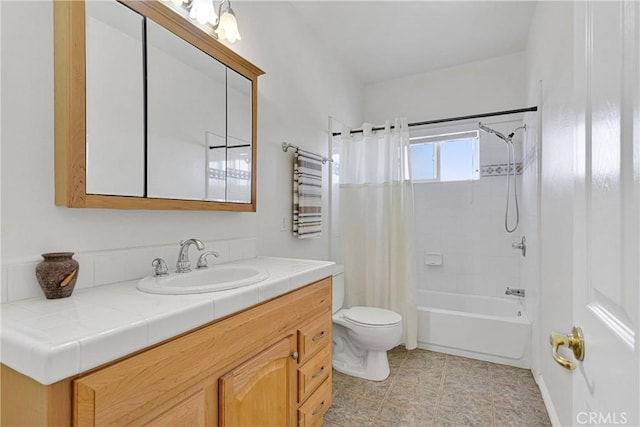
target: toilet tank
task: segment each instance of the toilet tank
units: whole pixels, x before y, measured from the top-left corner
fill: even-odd
[[[344,274],[344,266],[340,264],[336,264],[334,267],[332,293],[333,298],[332,303],[332,312],[335,313],[342,308],[344,300],[345,289]]]

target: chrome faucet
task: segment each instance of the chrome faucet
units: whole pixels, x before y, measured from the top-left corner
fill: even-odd
[[[505,293],[507,295],[512,295],[520,297],[524,297],[525,295],[525,290],[523,289],[512,289],[509,287],[507,287]]]
[[[189,248],[192,244],[196,246],[197,249],[201,251],[204,250],[205,246],[200,240],[193,238],[180,242],[180,247],[177,264],[176,265],[176,273],[185,273],[191,271],[190,267],[189,254],[188,255]]]

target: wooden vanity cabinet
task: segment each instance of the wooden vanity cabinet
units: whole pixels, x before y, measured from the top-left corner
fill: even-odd
[[[295,426],[294,414],[296,401],[296,364],[291,355],[295,353],[295,335],[285,338],[221,377],[219,381],[219,395],[220,426]]]
[[[62,404],[70,410],[39,424],[43,425],[112,426],[134,425],[165,426],[185,425],[192,426],[271,426],[321,425],[323,416],[331,402],[331,278],[326,278],[305,287],[210,324],[112,364],[50,386],[40,386],[50,391],[67,390],[61,397],[51,392],[35,396],[44,407]],[[10,405],[4,406],[7,389],[3,385],[3,425],[5,425],[5,410],[11,412]],[[20,414],[8,414],[14,425],[19,424]],[[22,425],[37,425],[27,417]],[[34,381],[17,373],[25,381]],[[321,325],[328,325],[323,334]]]

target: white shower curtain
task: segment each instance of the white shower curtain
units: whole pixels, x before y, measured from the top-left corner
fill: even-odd
[[[403,341],[408,350],[417,347],[417,319],[414,252],[413,247],[413,191],[409,176],[406,155],[409,145],[409,137],[406,119],[396,119],[392,130],[389,121],[385,126],[385,130],[372,132],[372,124],[363,124],[363,135],[350,136],[348,130],[343,131],[340,146],[339,186],[340,226],[342,237],[342,254],[345,266],[346,302],[349,306],[362,305],[386,308],[397,312],[403,316]]]

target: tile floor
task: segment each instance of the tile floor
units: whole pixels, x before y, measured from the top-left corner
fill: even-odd
[[[550,422],[538,388],[529,370],[522,369],[419,349],[408,351],[403,347],[397,347],[389,352],[390,376],[385,381],[379,382],[368,381],[333,372],[333,404],[324,417],[324,427],[387,426],[402,427],[407,426],[493,426],[497,427],[526,426],[551,426]]]

